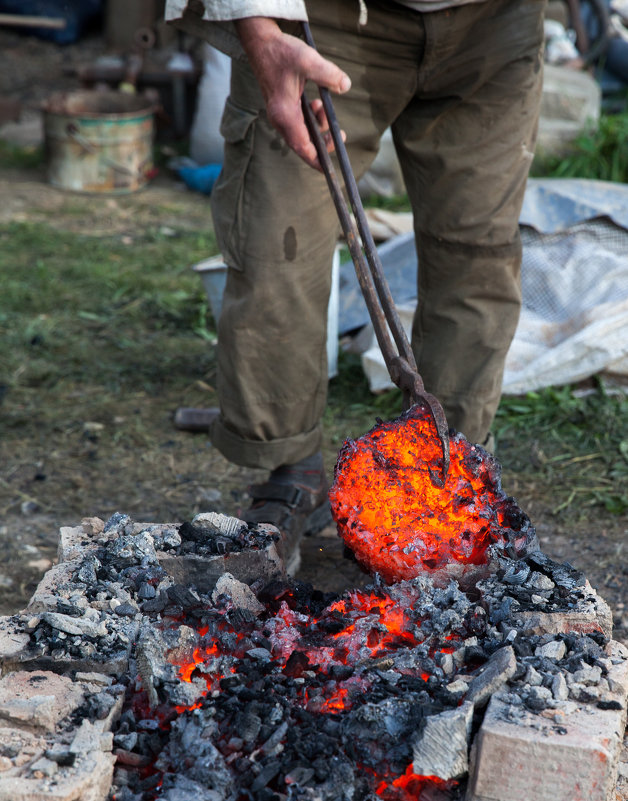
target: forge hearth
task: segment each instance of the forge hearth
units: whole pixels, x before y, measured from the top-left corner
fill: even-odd
[[[628,661],[625,649],[611,640],[611,613],[580,573],[533,550],[514,560],[500,546],[492,549],[474,587],[463,587],[444,570],[387,585],[375,579],[373,586],[335,597],[292,581],[283,574],[270,528],[251,530],[236,519],[202,515],[186,526],[137,524],[122,514],[105,523],[94,518],[60,532],[60,563],[45,576],[25,612],[0,621],[0,801],[105,801],[269,799],[476,801],[613,800],[626,714]],[[201,588],[190,579],[201,575],[206,564]]]
[[[530,519],[502,489],[498,462],[457,434],[451,441],[451,466],[445,486],[438,480],[442,455],[430,416],[416,406],[395,421],[384,423],[342,448],[329,498],[340,535],[373,577],[372,585],[335,596],[291,580],[282,569],[283,541],[276,530],[216,514],[199,515],[191,523],[145,525],[122,514],[61,530],[58,564],[46,575],[24,613],[0,621],[0,801],[190,801],[523,801],[614,801],[628,696],[628,651],[612,639],[611,611],[576,568],[552,561],[540,551]]]

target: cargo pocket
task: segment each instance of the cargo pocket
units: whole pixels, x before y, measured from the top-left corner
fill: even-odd
[[[226,102],[221,122],[220,131],[225,141],[223,168],[212,191],[210,201],[214,226],[219,248],[226,263],[231,267],[238,268],[240,261],[241,227],[245,177],[253,149],[254,131],[254,123],[258,117],[258,113],[236,106],[229,97]]]

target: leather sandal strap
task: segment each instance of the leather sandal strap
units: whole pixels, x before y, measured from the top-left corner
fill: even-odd
[[[253,485],[249,488],[249,494],[251,495],[253,503],[260,501],[274,501],[286,504],[289,508],[296,508],[298,505],[303,495],[303,490],[293,485],[286,485],[275,483],[270,481],[263,484]]]

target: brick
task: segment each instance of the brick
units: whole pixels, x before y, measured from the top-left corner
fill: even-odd
[[[0,718],[10,723],[25,727],[34,732],[41,731],[53,732],[61,720],[77,709],[84,699],[83,689],[67,677],[41,671],[31,672],[21,671],[5,676],[0,682]]]
[[[60,767],[52,779],[47,777],[39,778],[27,776],[28,770],[21,771],[19,775],[0,774],[0,801],[104,801],[108,799],[111,787],[115,758],[112,754],[93,751],[79,756],[73,766],[65,768]]]
[[[57,550],[57,557],[59,563],[82,560],[90,550],[93,551],[99,546],[93,541],[91,541],[91,537],[82,526],[72,527],[61,527],[59,530],[59,536]]]
[[[520,634],[527,635],[539,634],[584,633],[601,632],[608,639],[612,637],[613,622],[611,610],[607,603],[592,589],[588,581],[584,588],[587,596],[580,601],[574,609],[556,612],[545,612],[533,610],[513,613],[510,621],[518,626]]]
[[[45,573],[29,602],[25,610],[28,614],[32,614],[47,611],[56,611],[58,599],[68,599],[76,590],[72,577],[81,564],[77,560],[55,565]]]
[[[25,649],[29,642],[30,638],[29,634],[20,630],[15,619],[7,617],[0,617],[0,668],[5,661],[12,660],[17,656]]]
[[[622,691],[617,696],[621,709],[599,709],[592,705],[572,705],[561,715],[536,715],[518,706],[513,720],[508,717],[511,707],[505,694],[498,694],[492,698],[472,749],[470,773],[466,801],[599,801],[611,801],[615,790],[619,759],[626,720],[626,697],[628,693],[628,661],[625,650],[617,643],[611,643],[615,663],[610,672]]]

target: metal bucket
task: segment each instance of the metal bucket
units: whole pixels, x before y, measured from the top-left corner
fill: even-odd
[[[136,191],[146,184],[153,170],[153,111],[149,102],[142,96],[113,91],[80,91],[53,95],[44,106],[44,137],[47,153],[47,174],[50,183],[62,189],[91,193],[121,194]]]

